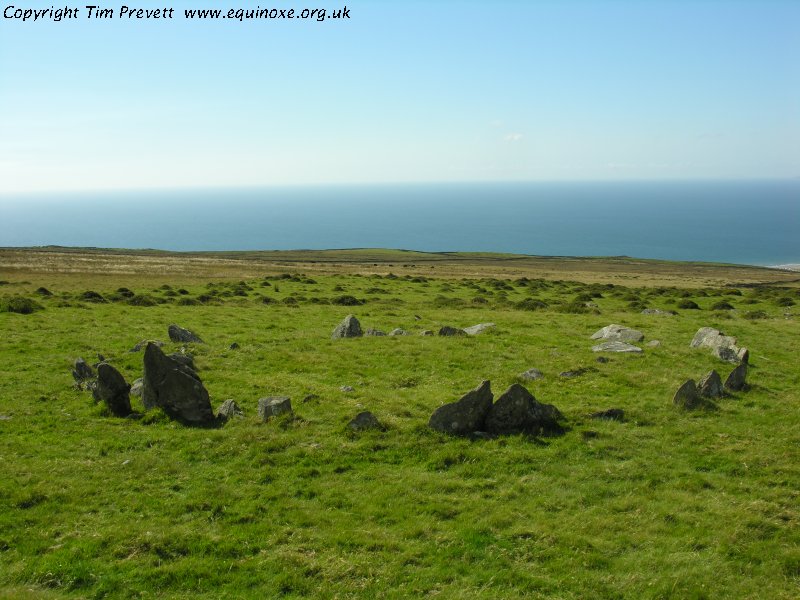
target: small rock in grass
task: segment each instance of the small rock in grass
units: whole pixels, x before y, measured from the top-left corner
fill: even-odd
[[[649,347],[653,348],[660,347],[662,343],[658,340],[652,340],[648,342],[647,341],[646,346]]]
[[[130,395],[138,397],[142,397],[143,378],[135,379],[131,385],[130,391]]]
[[[351,430],[356,431],[373,430],[382,430],[385,428],[372,413],[368,411],[358,413],[348,424],[347,427]]]
[[[388,335],[384,332],[373,328],[368,328],[364,333],[365,336],[378,337],[384,336]]]
[[[590,415],[590,418],[594,419],[609,420],[620,421],[620,422],[624,421],[624,410],[617,408],[612,408],[602,411],[596,412]]]
[[[462,329],[457,328],[450,326],[444,326],[439,329],[438,336],[467,336],[466,332]]]
[[[526,381],[533,381],[538,380],[543,378],[543,373],[539,370],[535,368],[532,368],[519,375],[520,378]]]
[[[476,325],[464,328],[463,330],[466,334],[471,335],[477,335],[482,333],[495,327],[495,323],[482,323]]]
[[[233,342],[229,347],[230,350],[236,350],[240,348],[240,347],[239,343],[235,342]]]
[[[409,334],[406,331],[401,328],[394,328],[389,334],[389,336],[405,336]]]
[[[340,387],[340,391],[346,393],[354,392],[355,388],[349,385],[344,385]]]
[[[171,341],[185,343],[204,343],[202,339],[198,335],[191,331],[172,323],[168,328],[168,334]]]
[[[223,421],[226,421],[236,417],[243,417],[244,413],[236,402],[232,398],[224,401],[217,411],[217,418]]]
[[[276,417],[285,414],[290,414],[293,412],[290,399],[289,397],[278,396],[276,397],[267,397],[259,399],[258,404],[258,415],[261,420],[265,422],[272,417]]]
[[[429,330],[424,330],[420,332],[420,336],[433,336],[435,335],[433,331]]]
[[[72,375],[76,382],[81,383],[94,378],[95,374],[93,370],[83,358],[79,358],[75,360],[72,372]]]

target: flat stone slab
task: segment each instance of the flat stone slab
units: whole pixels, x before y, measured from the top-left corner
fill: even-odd
[[[643,353],[642,349],[634,345],[619,341],[608,341],[592,347],[592,352],[604,352],[627,353]]]
[[[590,339],[602,339],[610,341],[633,342],[639,342],[644,339],[644,335],[641,331],[615,324],[611,324],[594,333]]]
[[[493,323],[481,323],[463,329],[464,332],[469,335],[477,335],[482,333],[495,327],[496,325]]]

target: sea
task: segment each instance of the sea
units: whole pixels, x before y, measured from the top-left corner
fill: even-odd
[[[800,179],[755,181],[460,183],[286,187],[152,191],[16,194],[0,195],[0,247],[63,246],[190,251],[385,248],[440,252],[493,252],[559,256],[613,256],[771,266],[800,264]]]

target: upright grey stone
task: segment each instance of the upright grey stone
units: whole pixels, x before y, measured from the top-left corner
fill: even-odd
[[[126,417],[132,413],[131,408],[129,395],[130,385],[128,385],[123,376],[112,366],[107,363],[100,363],[98,367],[98,377],[97,384],[93,391],[93,395],[96,401],[105,403],[111,413],[118,417]]]
[[[704,403],[703,399],[699,394],[695,380],[689,379],[677,390],[673,398],[673,404],[679,408],[688,409],[693,409],[701,407]]]
[[[445,404],[436,409],[429,419],[429,426],[435,430],[456,435],[466,435],[476,431],[482,431],[484,427],[486,416],[491,408],[493,399],[489,381],[483,381],[480,385],[463,396],[456,402]]]
[[[167,415],[187,425],[204,426],[213,424],[215,419],[207,391],[196,373],[188,367],[165,355],[157,345],[151,343],[146,346],[144,357],[144,372],[142,394],[142,399],[146,408],[157,406],[163,409]]]
[[[331,339],[349,338],[360,337],[363,335],[359,320],[352,314],[346,317],[334,330],[331,336]]]
[[[747,363],[741,363],[731,371],[724,384],[724,388],[731,391],[741,391],[745,390],[747,386],[746,381],[747,371],[748,367]]]
[[[168,325],[168,334],[171,341],[181,343],[204,343],[202,339],[192,331],[181,327],[175,324]]]
[[[512,384],[497,400],[491,408],[486,418],[485,428],[488,433],[498,434],[525,433],[536,435],[543,432],[553,433],[563,431],[558,421],[564,418],[555,406],[539,403],[529,391],[519,384]]]
[[[745,347],[741,347],[737,353],[737,357],[740,363],[749,364],[749,358],[750,354],[748,349]]]
[[[290,414],[293,412],[290,399],[289,397],[279,396],[274,397],[267,397],[259,399],[258,404],[258,415],[261,420],[265,422],[271,418],[286,414]]]
[[[697,385],[698,393],[702,396],[708,398],[715,398],[722,397],[723,393],[723,384],[720,376],[714,369],[701,378]]]

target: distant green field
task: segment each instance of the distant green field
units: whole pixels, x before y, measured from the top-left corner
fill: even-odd
[[[789,275],[761,285],[703,286],[700,278],[732,280],[733,269],[709,266],[686,287],[675,283],[684,264],[668,263],[663,285],[648,271],[647,284],[598,282],[597,277],[535,276],[471,276],[461,266],[424,271],[397,265],[368,274],[372,252],[362,258],[365,273],[280,266],[234,278],[222,263],[204,263],[203,271],[120,272],[126,257],[107,271],[81,272],[72,261],[29,267],[0,264],[0,598],[156,598],[412,598],[762,598],[793,599],[800,596],[800,327],[797,318],[800,293]],[[141,339],[159,339],[170,352],[181,348],[166,337],[170,322],[191,328],[207,343],[188,346],[215,407],[231,397],[245,410],[245,417],[213,430],[177,425],[156,409],[138,420],[113,418],[85,392],[73,389],[70,369],[77,356],[95,363],[100,352],[131,382],[142,375],[142,353],[128,352]],[[531,438],[521,435],[474,441],[439,434],[426,427],[431,411],[489,379],[496,397],[532,366],[544,372],[544,379],[524,384],[539,400],[559,407],[569,427],[562,437]],[[688,344],[701,326],[717,327],[751,349],[750,390],[722,399],[716,411],[683,412],[671,405],[672,394],[682,382],[716,368],[724,378],[733,367]],[[597,363],[589,335],[611,322],[635,327],[662,344],[637,356],[609,355],[609,363]],[[331,330],[350,312],[366,327],[406,330],[411,336],[330,340]],[[260,424],[255,413],[259,397],[290,395],[295,416]],[[494,321],[495,329],[474,337],[423,337],[420,331]],[[345,425],[359,411],[371,410],[388,429],[355,435]],[[625,422],[592,420],[590,413],[613,407],[625,409]],[[641,314],[645,307],[674,310],[675,316]],[[588,371],[573,380],[558,375],[582,366]],[[86,290],[102,295],[104,303],[84,300]],[[743,272],[741,281],[756,281],[761,271]],[[133,301],[118,289],[131,288]]]

